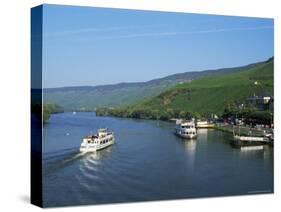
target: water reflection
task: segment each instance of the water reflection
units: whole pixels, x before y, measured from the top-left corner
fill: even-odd
[[[270,146],[265,145],[263,146],[253,146],[245,148],[240,148],[240,157],[243,158],[253,158],[260,159],[264,161],[272,160],[272,150]]]
[[[263,151],[264,150],[264,146],[262,145],[258,145],[260,146],[244,146],[240,147],[241,152],[245,152],[258,151]]]
[[[187,162],[189,165],[189,167],[193,167],[194,163],[195,156],[196,152],[196,149],[197,141],[193,139],[189,140],[185,139],[187,140],[183,140],[184,145],[187,157]]]
[[[188,153],[194,154],[196,149],[196,142],[198,142],[194,139],[189,139],[191,140],[186,139],[184,140],[183,141],[185,148]]]
[[[206,141],[208,140],[208,129],[205,129],[201,128],[203,129],[198,129],[197,132],[199,138],[201,139],[201,138]]]
[[[271,155],[272,147],[268,146],[264,146],[264,152],[263,153],[264,159],[268,160],[272,159],[272,153]]]

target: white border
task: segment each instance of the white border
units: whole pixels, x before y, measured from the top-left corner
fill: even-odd
[[[30,132],[29,122],[30,84],[30,8],[39,4],[46,3],[106,7],[117,8],[136,9],[213,14],[264,17],[275,17],[275,23],[275,126],[276,130],[275,137],[275,195],[261,195],[215,198],[193,199],[183,200],[139,203],[121,204],[94,206],[72,207],[56,209],[53,210],[75,210],[90,211],[94,210],[105,211],[146,211],[144,210],[181,211],[193,210],[200,211],[244,211],[248,210],[255,211],[277,210],[280,197],[280,153],[280,146],[278,143],[280,136],[279,127],[281,122],[279,113],[280,103],[280,96],[278,92],[280,85],[277,81],[280,77],[280,43],[281,33],[280,28],[281,24],[280,7],[277,0],[266,0],[261,1],[253,0],[152,0],[50,0],[43,1],[35,0],[24,1],[20,0],[10,0],[8,1],[3,1],[1,5],[0,19],[1,33],[0,42],[1,56],[0,69],[1,73],[0,94],[1,94],[0,123],[1,152],[0,157],[1,176],[0,185],[0,210],[5,211],[9,210],[32,211],[38,210],[38,208],[29,204],[29,196],[30,176],[29,172]]]

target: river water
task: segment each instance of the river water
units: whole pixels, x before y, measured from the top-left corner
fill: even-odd
[[[107,117],[96,117],[94,113],[63,113],[52,115],[48,124],[44,126],[43,137],[43,205],[47,207],[72,205],[109,203],[187,198],[266,193],[273,193],[273,151],[272,147],[266,147],[262,150],[252,150],[244,151],[234,148],[230,145],[231,135],[226,133],[210,129],[204,129],[198,130],[198,139],[186,141],[173,135],[174,124],[161,121],[126,119]],[[79,153],[79,148],[82,137],[105,127],[114,132],[116,144],[98,152],[85,154]]]

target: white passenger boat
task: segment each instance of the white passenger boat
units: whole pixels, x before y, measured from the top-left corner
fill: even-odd
[[[107,129],[99,129],[97,133],[97,134],[84,137],[80,147],[80,152],[94,152],[101,149],[105,148],[113,144],[114,144],[114,136],[112,132],[108,132]]]
[[[175,134],[183,138],[192,139],[197,137],[197,132],[194,121],[183,121],[185,122],[178,123],[175,128]]]

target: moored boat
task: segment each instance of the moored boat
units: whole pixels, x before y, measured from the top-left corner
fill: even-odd
[[[248,136],[244,136],[234,135],[234,140],[238,141],[242,141],[255,142],[268,142],[269,140],[270,139],[266,137],[262,137]]]
[[[194,121],[186,121],[176,124],[175,130],[175,134],[183,138],[192,139],[197,137],[197,132]]]
[[[203,121],[199,120],[196,122],[196,127],[199,128],[213,128],[215,125],[214,124],[207,121]]]
[[[105,148],[113,144],[114,144],[114,136],[112,132],[108,132],[107,129],[99,129],[97,133],[98,134],[91,135],[84,137],[80,147],[80,152],[94,152],[101,149]]]

